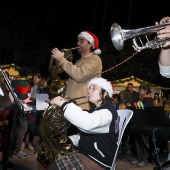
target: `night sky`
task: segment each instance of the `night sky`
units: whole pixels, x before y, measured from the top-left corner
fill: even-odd
[[[113,59],[110,63],[114,65],[119,63],[115,57],[119,57],[120,52],[115,49],[112,44],[110,34],[110,29],[113,22],[118,22],[123,29],[134,29],[153,25],[163,17],[170,15],[169,4],[168,0],[164,1],[164,0],[157,2],[154,0],[128,0],[124,1],[102,0],[92,0],[80,1],[62,0],[40,0],[18,1],[7,0],[0,2],[0,58],[1,56],[0,64],[7,64],[15,62],[15,64],[21,67],[27,65],[33,69],[38,68],[43,75],[48,75],[48,64],[52,48],[58,47],[59,49],[77,47],[77,35],[82,31],[88,30],[96,34],[100,41],[100,47],[102,51],[106,51],[105,56],[113,54]],[[114,76],[113,79],[117,79],[131,76],[132,73],[126,74],[128,73]],[[165,81],[165,87],[169,81],[159,77],[159,81]],[[152,65],[157,65],[157,55],[153,60],[154,64]],[[110,66],[104,66],[104,70],[108,69]],[[79,56],[78,56],[74,58],[75,62]],[[141,76],[137,72],[135,76]],[[157,67],[153,69],[158,71]],[[158,82],[157,84],[162,84]],[[139,61],[143,62],[144,60]]]

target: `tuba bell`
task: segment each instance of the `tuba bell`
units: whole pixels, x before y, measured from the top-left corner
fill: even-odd
[[[49,70],[51,77],[51,82],[49,88],[49,93],[51,96],[52,99],[55,96],[60,95],[65,91],[66,87],[66,80],[61,79],[60,76],[61,75],[64,73],[65,73],[61,66],[60,67],[59,62],[52,57],[50,59],[49,66]],[[73,57],[72,50],[77,49],[80,47],[75,47],[73,48],[67,49],[63,49],[60,51],[64,52],[64,56],[67,60],[71,62],[73,61]]]
[[[40,121],[39,130],[43,141],[38,148],[37,154],[36,159],[37,157],[37,161],[42,168],[46,168],[48,164],[55,160],[63,155],[67,155],[68,154],[72,151],[74,150],[72,143],[72,141],[66,136],[66,132],[69,128],[71,124],[65,119],[63,115],[63,111],[57,106],[53,104],[48,107],[43,113]],[[55,60],[55,59],[51,57],[50,59],[49,66],[49,71],[51,75],[51,82],[49,86],[49,93],[50,99],[57,96],[62,95],[64,95],[66,87],[66,80],[61,79],[60,74],[64,73],[64,71],[59,64],[59,62]],[[60,50],[64,52],[64,56],[67,60],[71,62],[73,59],[72,51],[71,50],[79,48],[80,47],[77,47],[73,48]],[[75,99],[68,99],[69,101],[73,101],[73,103]]]
[[[121,29],[120,25],[117,23],[113,23],[110,30],[111,40],[114,46],[117,50],[122,50],[122,49],[124,45],[124,41],[130,38],[133,38],[133,47],[136,51],[140,52],[142,50],[147,48],[151,48],[153,49],[158,48],[165,44],[166,42],[170,40],[170,38],[165,38],[157,39],[159,38],[149,41],[147,35],[154,33],[155,33],[160,30],[169,25],[170,25],[170,23],[166,23],[161,25],[155,26],[151,26],[142,28],[127,30]],[[145,36],[147,42],[144,44],[142,41],[140,36]],[[139,38],[139,42],[141,43],[141,46],[139,46],[136,40],[136,38]]]

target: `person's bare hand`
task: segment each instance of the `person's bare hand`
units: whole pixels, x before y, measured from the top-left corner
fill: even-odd
[[[60,107],[63,103],[67,101],[67,100],[61,97],[62,96],[58,96],[52,99],[51,100],[50,104],[54,104]]]
[[[157,38],[161,39],[162,38],[170,38],[170,25],[169,25],[164,27],[158,31],[157,32]],[[169,23],[170,24],[170,16],[169,18],[168,16],[163,18],[159,21],[161,22],[155,22],[155,23],[157,26],[160,25],[167,23]],[[163,47],[167,47],[170,46],[170,40],[168,41],[166,41],[164,45],[163,46]]]
[[[51,56],[52,57],[58,61],[59,63],[61,60],[64,56],[64,52],[59,51],[57,48],[53,48],[51,52],[52,53]]]
[[[50,99],[48,99],[44,101],[47,103],[50,103]]]

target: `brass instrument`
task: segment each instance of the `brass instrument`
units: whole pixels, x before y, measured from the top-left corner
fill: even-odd
[[[66,86],[66,80],[62,80],[59,75],[60,75],[65,72],[64,71],[60,65],[59,66],[59,62],[52,57],[50,58],[49,67],[49,71],[51,75],[52,80],[50,85],[49,88],[49,92],[52,97],[63,94],[64,90],[65,92]],[[80,47],[76,47],[68,49],[63,49],[60,51],[64,52],[64,56],[68,61],[72,62],[73,58],[72,50],[79,48]]]
[[[151,48],[153,49],[158,48],[165,44],[166,42],[170,40],[170,38],[163,38],[159,39],[159,38],[149,41],[147,35],[154,33],[155,33],[160,30],[169,25],[170,25],[170,23],[166,23],[161,25],[156,26],[152,26],[141,28],[129,30],[125,30],[121,29],[120,25],[117,23],[113,23],[111,27],[110,33],[112,42],[114,46],[117,50],[121,50],[123,47],[125,39],[126,40],[130,38],[133,38],[133,47],[136,51],[140,52],[142,50],[147,48]],[[140,36],[141,36],[144,35],[146,39],[147,42],[144,44],[141,39]],[[136,38],[139,38],[139,42],[141,43],[141,46],[139,46],[136,40]]]
[[[40,123],[39,130],[43,141],[40,145],[37,152],[37,160],[41,166],[43,168],[44,168],[50,163],[63,155],[65,155],[74,150],[72,146],[72,143],[70,139],[66,136],[66,132],[69,128],[70,127],[70,123],[65,119],[63,115],[63,111],[58,107],[55,105],[50,105],[44,112],[40,121]],[[60,76],[59,75],[64,72],[64,71],[59,64],[55,59],[51,57],[49,65],[49,69],[52,79],[51,83],[49,87],[49,94],[50,98],[52,98],[56,96],[62,95],[65,93],[66,85],[66,80],[62,80]],[[64,52],[64,56],[68,61],[72,61],[73,58],[71,50],[79,48],[80,47],[77,47],[73,48],[60,50]],[[74,101],[80,98],[74,98],[76,99],[68,99],[70,103],[70,101],[76,102]],[[79,97],[82,98],[86,97],[85,96],[81,97]]]
[[[63,111],[57,106],[55,104],[51,104],[45,111],[41,119],[40,126],[39,128],[41,133],[41,137],[43,138],[43,141],[39,147],[37,155],[37,159],[40,164],[47,165],[51,162],[60,157],[64,155],[66,155],[73,151],[74,151],[73,145],[71,140],[67,137],[66,132],[69,128],[71,124],[70,122],[65,119],[63,115]],[[83,97],[80,97],[72,99],[68,99],[69,102],[74,102],[76,105],[76,101],[77,99],[86,98],[86,96],[81,96]]]

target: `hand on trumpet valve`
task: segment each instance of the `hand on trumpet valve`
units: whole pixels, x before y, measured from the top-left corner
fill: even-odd
[[[163,24],[170,23],[170,17],[168,16],[166,17],[165,17],[160,20],[160,24]]]
[[[51,98],[50,104],[54,104],[60,107],[63,103],[67,102],[67,100],[66,99],[61,97],[62,96],[58,96],[56,97],[52,99]]]
[[[164,27],[163,27],[159,30],[157,32],[157,38],[161,40],[164,40],[164,44],[163,42],[162,47],[168,47],[170,44],[170,16],[169,18],[168,16],[163,18],[159,21],[161,22],[158,22],[154,23],[158,26],[164,25]]]
[[[57,48],[53,48],[51,52],[52,53],[51,56],[52,57],[58,61],[59,63],[63,57],[64,59],[64,52],[59,51]]]

